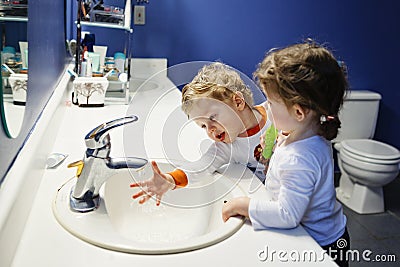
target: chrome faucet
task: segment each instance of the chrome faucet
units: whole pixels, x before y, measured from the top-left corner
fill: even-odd
[[[137,170],[143,168],[148,162],[146,159],[133,157],[125,158],[110,158],[111,147],[110,136],[108,132],[112,129],[138,120],[137,116],[129,116],[123,118],[117,119],[100,125],[92,130],[85,136],[86,150],[83,160],[69,164],[68,167],[78,167],[77,174],[77,181],[70,194],[70,206],[72,210],[80,212],[87,212],[96,209],[99,205],[99,190],[106,180],[115,173],[117,169],[122,169],[131,168]]]

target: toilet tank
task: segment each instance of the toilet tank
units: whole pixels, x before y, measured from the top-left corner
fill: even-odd
[[[378,116],[379,104],[381,97],[381,95],[375,92],[366,90],[349,90],[344,100],[342,109],[339,113],[339,118],[341,121],[341,128],[339,128],[339,133],[337,137],[333,142],[339,142],[348,139],[372,139],[374,135]]]

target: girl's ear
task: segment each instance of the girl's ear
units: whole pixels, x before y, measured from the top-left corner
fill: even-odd
[[[294,104],[292,107],[293,113],[295,117],[296,120],[300,122],[304,120],[309,112],[309,110],[304,108],[298,104]]]
[[[242,93],[240,92],[235,92],[232,97],[233,102],[236,108],[240,111],[245,109],[246,104]]]

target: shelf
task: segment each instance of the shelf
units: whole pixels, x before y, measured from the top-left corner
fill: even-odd
[[[131,41],[133,30],[131,26],[131,15],[127,16],[120,14],[114,14],[112,17],[116,23],[103,22],[104,21],[110,21],[112,20],[104,20],[101,16],[107,15],[106,18],[108,19],[110,14],[102,12],[97,10],[93,10],[94,13],[89,15],[91,21],[89,22],[86,14],[82,20],[78,18],[75,22],[77,29],[77,42],[75,58],[75,71],[79,72],[81,68],[81,47],[82,27],[96,27],[106,29],[112,29],[123,30],[129,34],[125,34],[125,43],[123,52],[128,60],[126,73],[128,77],[128,82],[130,79],[130,75]],[[122,82],[110,81],[106,94],[106,99],[118,103],[129,104],[129,82],[120,83]],[[126,9],[127,5],[130,11],[132,6],[131,4],[131,0],[124,0],[125,4],[125,13],[131,14]],[[78,17],[82,14],[82,0],[78,0]],[[93,2],[91,2],[90,11],[93,7]],[[99,19],[95,15],[100,15]],[[126,60],[124,65],[126,68]],[[124,25],[117,24],[124,23]],[[96,22],[101,20],[102,22]]]
[[[98,27],[107,28],[116,29],[120,29],[128,31],[129,31],[133,30],[129,27],[124,26],[115,24],[108,23],[90,22],[85,21],[81,21],[80,24],[83,26]],[[77,20],[75,23],[77,24]]]
[[[26,17],[9,16],[8,16],[3,16],[5,17],[0,17],[0,21],[4,21],[19,22],[27,22],[28,20],[28,18]]]

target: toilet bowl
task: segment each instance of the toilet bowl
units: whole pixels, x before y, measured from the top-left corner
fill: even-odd
[[[341,174],[339,186],[336,190],[338,200],[351,209],[361,214],[376,213],[384,212],[383,186],[389,183],[396,178],[399,172],[400,155],[400,151],[389,145],[370,139],[348,139],[335,144],[335,148],[338,152],[338,163]]]

